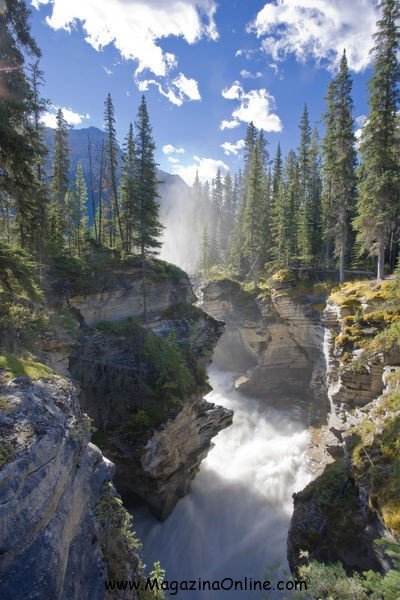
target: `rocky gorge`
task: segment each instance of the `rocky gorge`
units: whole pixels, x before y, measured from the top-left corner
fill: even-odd
[[[396,331],[389,347],[376,340],[385,337],[387,329],[397,325],[398,302],[389,291],[391,283],[351,282],[335,290],[333,284],[301,281],[291,272],[284,271],[274,275],[267,286],[245,290],[243,285],[227,280],[212,282],[203,289],[204,308],[212,315],[226,321],[228,330],[216,351],[215,358],[223,367],[243,371],[236,381],[236,388],[245,394],[273,397],[274,406],[286,407],[288,395],[294,411],[299,410],[310,431],[310,441],[307,457],[308,467],[313,476],[311,482],[304,490],[294,494],[294,511],[288,536],[288,560],[293,573],[311,559],[325,563],[341,563],[349,573],[371,570],[384,573],[393,568],[393,562],[376,540],[395,542],[399,540],[398,451],[395,447],[398,436],[399,411],[400,363]],[[226,353],[225,348],[235,346],[235,353]]]
[[[1,540],[0,590],[4,598],[15,598],[15,588],[27,598],[105,598],[104,579],[139,579],[145,577],[139,542],[131,532],[131,519],[118,494],[129,506],[144,503],[158,519],[165,520],[190,487],[212,445],[212,438],[232,423],[233,411],[203,399],[210,389],[205,371],[212,359],[218,370],[236,373],[237,403],[259,402],[251,422],[261,420],[263,408],[272,420],[281,414],[293,417],[309,431],[309,443],[304,459],[311,483],[294,495],[294,510],[288,536],[288,561],[293,574],[309,560],[343,564],[349,574],[370,569],[384,574],[393,567],[390,557],[374,540],[378,539],[399,540],[398,459],[400,360],[395,329],[394,342],[378,342],[396,322],[398,306],[390,304],[384,284],[351,282],[332,292],[333,285],[300,278],[290,271],[280,271],[266,282],[248,285],[226,279],[211,282],[202,287],[200,308],[193,305],[196,299],[186,273],[159,260],[149,264],[144,298],[142,272],[137,264],[119,265],[104,279],[95,271],[78,280],[52,274],[52,290],[40,307],[46,318],[37,335],[33,356],[26,351],[17,359],[6,344],[1,357],[0,428],[2,433],[0,492]]]
[[[111,283],[70,280],[53,276],[53,290],[39,306],[30,305],[29,318],[40,311],[40,327],[35,338],[35,345],[18,358],[5,345],[1,359],[1,504],[1,548],[0,589],[2,598],[105,598],[105,579],[141,579],[144,575],[139,542],[131,532],[130,518],[112,484],[112,479],[124,498],[145,501],[160,518],[167,517],[180,497],[186,494],[202,460],[210,450],[212,438],[232,421],[232,412],[205,401],[203,397],[209,390],[205,369],[211,359],[213,349],[224,325],[191,305],[195,298],[187,275],[178,269],[154,261],[146,286],[147,315],[143,320],[142,271],[136,266],[113,271]],[[120,592],[118,598],[136,598],[136,592]],[[13,337],[8,321],[6,342]],[[91,436],[104,452],[90,442]],[[79,388],[70,381],[71,374]]]

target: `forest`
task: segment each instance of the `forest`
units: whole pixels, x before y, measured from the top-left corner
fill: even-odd
[[[400,69],[398,57],[400,43],[397,22],[400,10],[398,2],[385,2],[373,49],[374,65],[369,84],[369,114],[360,138],[356,138],[352,94],[352,83],[345,50],[338,70],[326,91],[323,135],[311,124],[306,104],[299,125],[299,146],[283,156],[279,143],[274,157],[270,157],[266,134],[249,123],[245,141],[243,168],[237,174],[218,175],[209,183],[201,184],[198,178],[194,181],[192,204],[201,259],[197,269],[207,278],[211,272],[225,271],[236,277],[256,280],[264,271],[272,273],[281,267],[337,271],[342,282],[348,269],[375,270],[379,280],[395,269],[399,252],[399,89]],[[50,157],[45,144],[41,116],[49,103],[41,95],[43,76],[40,67],[40,50],[30,33],[29,12],[24,2],[10,2],[7,11],[0,16],[3,64],[1,73],[0,124],[1,131],[0,156],[1,181],[0,198],[0,232],[2,243],[20,247],[38,261],[67,252],[74,257],[82,257],[98,245],[126,254],[156,254],[162,243],[162,226],[159,219],[158,188],[152,131],[144,96],[134,125],[130,126],[123,145],[123,159],[119,158],[114,105],[110,93],[105,101],[104,118],[105,139],[100,148],[93,147],[89,136],[87,146],[89,172],[85,178],[82,165],[78,163],[74,181],[69,181],[68,125],[60,108],[54,133],[54,151]]]

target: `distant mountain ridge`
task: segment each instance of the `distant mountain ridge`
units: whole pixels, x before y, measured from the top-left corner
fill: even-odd
[[[90,127],[78,129],[73,128],[69,129],[68,138],[70,149],[70,179],[74,180],[77,163],[81,160],[87,182],[89,187],[89,169],[88,146],[89,136],[92,144],[92,154],[95,161],[98,154],[99,154],[102,142],[106,137],[106,133],[97,127],[91,126]],[[171,174],[158,168],[158,176],[160,181],[167,184],[173,183],[181,185],[189,190],[191,189],[179,175]],[[54,149],[54,134],[55,130],[51,128],[45,128],[44,133],[45,142],[50,154],[51,161]],[[118,144],[120,166],[122,162],[123,152]]]

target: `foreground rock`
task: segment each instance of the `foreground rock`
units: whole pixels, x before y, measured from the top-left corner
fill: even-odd
[[[61,379],[34,382],[26,377],[19,377],[2,386],[0,422],[1,442],[0,505],[0,597],[5,600],[44,598],[74,598],[93,600],[106,598],[104,582],[110,572],[103,550],[104,525],[96,518],[96,508],[110,492],[107,485],[114,473],[114,467],[90,441],[90,422],[80,411],[75,388],[71,383]],[[122,569],[128,578],[138,576],[138,556],[130,549],[126,556],[120,555]]]

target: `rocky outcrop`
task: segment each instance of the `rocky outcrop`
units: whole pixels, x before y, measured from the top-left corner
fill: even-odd
[[[288,560],[293,572],[301,564],[300,551],[307,551],[310,558],[323,562],[341,562],[349,573],[371,569],[382,572],[391,567],[390,559],[374,541],[378,538],[394,539],[393,535],[399,537],[397,460],[392,451],[393,441],[398,435],[400,372],[400,357],[397,351],[381,349],[365,352],[365,341],[374,337],[386,325],[382,320],[382,299],[376,318],[361,293],[371,294],[369,283],[354,283],[361,297],[356,303],[350,283],[342,298],[340,290],[327,304],[323,318],[325,330],[324,347],[326,356],[328,395],[330,402],[329,426],[321,433],[326,453],[325,470],[301,492],[294,495],[294,511],[288,537]],[[370,326],[374,320],[381,323],[380,328]],[[376,297],[381,292],[374,290]],[[362,347],[354,346],[358,341]]]
[[[82,386],[81,404],[92,418],[97,431],[95,438],[104,451],[116,464],[116,484],[124,499],[130,503],[139,499],[146,502],[155,515],[162,519],[169,515],[180,497],[186,494],[193,478],[211,446],[211,439],[232,422],[232,411],[204,402],[203,395],[209,391],[205,370],[211,359],[213,350],[223,330],[223,324],[194,307],[184,305],[170,306],[164,318],[159,317],[147,323],[145,327],[130,321],[86,331],[70,359],[70,371]]]
[[[34,382],[26,377],[19,377],[2,386],[0,426],[1,436],[0,511],[0,595],[2,599],[62,598],[99,600],[105,597],[104,581],[107,577],[107,570],[100,544],[101,532],[94,514],[96,504],[101,500],[103,484],[112,478],[114,471],[112,463],[104,458],[97,447],[89,443],[91,425],[80,410],[74,385],[62,379]]]
[[[145,502],[156,516],[161,519],[167,518],[180,498],[187,494],[191,481],[199,470],[201,462],[207,455],[212,445],[210,440],[223,429],[231,425],[233,412],[224,408],[205,401],[188,401],[178,413],[153,431],[146,444],[133,454],[129,436],[122,437],[117,433],[111,433],[107,440],[113,447],[111,454],[117,465],[116,485],[119,491],[128,502],[139,498]]]
[[[221,368],[244,371],[243,375],[236,381],[236,386],[241,392],[270,399],[288,397],[295,397],[299,404],[304,403],[311,419],[317,423],[326,416],[327,408],[325,389],[325,361],[323,353],[323,331],[320,306],[321,298],[310,295],[298,296],[294,280],[283,284],[275,283],[269,291],[245,292],[237,282],[224,280],[208,284],[203,290],[203,308],[210,314],[226,321],[226,331],[216,351],[214,360]],[[317,401],[313,402],[313,392]]]
[[[90,293],[68,295],[68,303],[76,313],[78,319],[86,326],[94,326],[101,322],[116,322],[131,317],[142,317],[144,312],[144,300],[145,298],[148,319],[161,314],[172,306],[179,304],[190,304],[196,301],[188,276],[178,269],[169,274],[150,271],[146,273],[145,294],[143,292],[142,269],[138,266],[114,272],[114,283],[103,286],[101,290]]]

